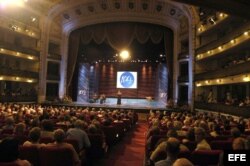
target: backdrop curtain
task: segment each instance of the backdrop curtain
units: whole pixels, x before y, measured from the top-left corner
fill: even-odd
[[[155,44],[156,44],[160,43],[163,38],[165,28],[150,25],[146,25],[137,23],[132,23],[120,22],[118,23],[101,24],[99,25],[89,26],[81,29],[80,31],[81,44],[86,45],[93,41],[98,44],[100,44],[106,41],[107,41],[110,46],[114,49],[118,51],[120,51],[125,48],[128,48],[135,38],[139,43],[143,44],[150,40]]]
[[[127,49],[132,42],[134,38],[135,26],[134,24],[124,23],[115,23],[113,24],[107,24],[106,27],[107,40],[110,45],[115,49],[119,51],[120,51],[123,49]]]
[[[133,40],[137,40],[139,43],[143,44],[151,40],[155,44],[160,43],[164,37],[165,42],[168,70],[169,68],[169,76],[172,77],[172,55],[173,57],[172,45],[173,39],[171,30],[164,27],[151,25],[147,24],[139,23],[117,22],[119,23],[110,23],[94,25],[85,27],[72,32],[69,38],[68,66],[67,75],[67,87],[69,87],[71,83],[75,68],[77,60],[79,49],[83,45],[87,45],[93,41],[98,44],[102,44],[102,43],[106,42],[114,49],[118,51],[129,48]]]
[[[79,47],[80,39],[79,35],[79,31],[76,31],[72,33],[69,38],[69,47],[68,56],[67,73],[67,89],[70,86],[71,82],[74,72],[77,60]]]

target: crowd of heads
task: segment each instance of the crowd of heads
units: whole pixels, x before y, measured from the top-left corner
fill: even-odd
[[[178,162],[182,162],[183,159],[177,161],[177,154],[184,149],[190,151],[185,145],[189,142],[195,142],[196,146],[193,150],[212,150],[210,143],[208,139],[225,136],[228,141],[232,142],[231,147],[234,150],[250,150],[250,135],[245,134],[250,131],[250,119],[246,119],[239,117],[235,117],[213,113],[203,112],[169,112],[151,111],[148,117],[148,121],[149,127],[147,134],[147,147],[149,155],[148,157],[150,161],[155,162],[157,161],[157,156],[160,156],[160,151],[164,151],[167,155],[166,161],[174,159],[174,161]],[[151,140],[154,136],[158,136],[163,135],[164,132],[166,134],[156,143],[151,142]],[[151,143],[155,144],[155,147],[151,147]],[[228,136],[224,135],[224,133],[228,133]],[[189,162],[185,160],[184,162]]]

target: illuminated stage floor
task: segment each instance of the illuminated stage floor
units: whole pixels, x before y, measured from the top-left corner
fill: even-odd
[[[149,101],[146,99],[128,99],[122,98],[121,103],[121,105],[117,105],[117,98],[107,98],[105,103],[101,104],[100,105],[100,101],[98,100],[94,103],[78,102],[74,102],[65,104],[63,105],[74,106],[79,106],[103,108],[109,108],[116,109],[114,108],[125,109],[134,109],[149,110],[153,109],[154,110],[166,110],[165,103],[161,103],[156,101]]]

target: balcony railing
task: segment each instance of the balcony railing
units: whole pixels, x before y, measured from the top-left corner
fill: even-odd
[[[0,75],[16,76],[20,77],[29,78],[35,78],[37,79],[39,77],[39,73],[38,72],[26,71],[18,69],[5,68],[1,68],[0,73]]]
[[[214,42],[211,42],[205,45],[203,45],[197,48],[196,51],[197,54],[201,54],[208,51],[209,50],[216,48],[223,45],[223,44],[227,43],[240,36],[246,31],[249,30],[250,24],[250,23],[246,23],[248,24],[245,24],[240,27],[229,33],[225,36],[213,41]]]
[[[250,113],[249,111],[250,107],[240,107],[228,105],[223,104],[219,103],[208,103],[196,102],[195,101],[194,106],[197,109],[201,109],[209,111],[214,111],[220,113],[228,114],[237,116],[241,116],[245,118],[249,118],[250,117]]]
[[[48,54],[48,59],[59,60],[61,60],[61,55],[53,53],[49,53],[51,54]]]
[[[250,61],[245,61],[247,62],[243,63],[227,67],[228,68],[219,69],[203,73],[197,74],[195,74],[194,78],[196,81],[201,80],[212,79],[217,78],[221,78],[230,76],[237,75],[244,73],[249,73],[250,71]]]
[[[24,95],[16,96],[10,96],[0,95],[0,102],[37,102],[37,96],[22,96]]]
[[[36,48],[27,48],[21,47],[17,45],[3,42],[4,41],[0,41],[0,47],[1,49],[5,49],[9,50],[23,53],[38,57],[39,57],[40,53],[39,52]]]
[[[178,78],[178,82],[181,83],[185,83],[189,82],[189,77],[187,76],[179,76]]]
[[[48,76],[47,74],[47,80],[52,80],[59,81],[60,79],[60,75],[53,75],[49,74]]]
[[[182,52],[178,54],[178,60],[187,59],[189,58],[189,56],[188,52]]]

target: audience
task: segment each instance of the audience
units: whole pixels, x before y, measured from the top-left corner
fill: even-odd
[[[155,166],[172,166],[175,161],[176,160],[180,150],[180,143],[178,139],[174,138],[169,138],[166,144],[166,146],[167,158],[164,160],[159,161],[155,163]]]
[[[233,150],[246,150],[247,149],[246,144],[246,140],[244,138],[238,137],[239,138],[235,138],[233,141],[233,142],[232,146]]]
[[[40,147],[46,145],[44,144],[40,144],[39,142],[41,134],[41,129],[39,127],[35,127],[31,129],[29,133],[29,140],[25,141],[23,145],[24,146],[35,146]]]
[[[90,141],[87,134],[102,134],[105,139],[105,135],[101,127],[106,125],[111,126],[115,123],[123,123],[124,118],[133,121],[134,115],[132,111],[116,110],[112,111],[107,109],[96,110],[91,108],[71,108],[63,106],[51,107],[53,106],[26,105],[10,104],[4,103],[6,104],[0,104],[0,116],[2,124],[2,128],[0,130],[9,129],[14,131],[13,135],[21,135],[28,131],[29,131],[29,140],[25,140],[24,146],[29,146],[34,145],[39,147],[47,145],[39,144],[40,137],[50,137],[54,139],[54,124],[57,129],[61,125],[67,124],[65,129],[66,133],[58,131],[60,138],[78,139],[79,147],[82,148],[91,148]],[[243,118],[236,119],[231,116],[226,116],[219,114],[181,111],[179,112],[169,112],[151,111],[148,118],[149,129],[145,135],[147,143],[149,144],[153,135],[165,135],[164,140],[154,144],[158,145],[153,148],[147,156],[158,164],[163,163],[173,163],[177,159],[171,149],[168,149],[168,140],[178,140],[179,150],[181,152],[189,149],[180,142],[187,143],[197,143],[196,150],[211,150],[211,135],[215,139],[225,133],[231,132],[231,135],[227,136],[229,141],[233,141],[232,146],[233,149],[245,149],[249,148],[249,139],[245,139],[246,135],[246,131],[250,131],[250,121]],[[62,142],[58,138],[55,143],[51,143],[46,146],[69,146]],[[167,158],[161,162],[157,162],[157,156],[162,152],[167,154]],[[182,160],[177,160],[175,164],[185,163],[189,162]],[[75,161],[78,162],[79,158],[75,157]],[[73,124],[75,128],[69,128]],[[43,121],[40,123],[39,117]]]
[[[184,158],[180,158],[176,160],[173,164],[173,166],[194,166],[188,159]]]
[[[67,132],[67,138],[71,139],[75,139],[77,140],[79,145],[79,149],[89,148],[91,145],[90,146],[90,141],[87,134],[83,129],[83,123],[85,123],[81,120],[77,120],[74,124],[74,128],[70,128]]]
[[[54,138],[53,127],[53,122],[51,120],[45,119],[43,120],[42,121],[42,126],[41,137],[47,137],[52,139]]]
[[[31,164],[26,160],[22,160],[18,158],[19,153],[18,148],[18,140],[11,138],[4,138],[0,143],[0,165],[7,165],[24,166],[31,166]]]
[[[24,136],[25,134],[26,129],[26,125],[23,123],[21,122],[17,124],[14,129],[14,135],[19,136]]]
[[[72,145],[68,143],[65,143],[64,140],[66,137],[65,133],[62,129],[58,129],[54,131],[54,138],[55,142],[54,143],[50,143],[46,146],[58,147],[59,148],[64,148],[68,149],[72,152],[73,156],[73,160],[76,166],[81,165],[81,162],[77,153]]]
[[[167,143],[170,138],[173,139],[171,138],[176,138],[176,140],[178,136],[176,131],[174,130],[169,130],[167,134],[167,139],[161,142],[155,149],[150,156],[150,160],[154,162],[155,162],[157,158],[158,158],[160,154],[166,152],[166,149]],[[180,145],[180,151],[185,152],[185,151],[189,151],[189,150],[185,145],[181,144]]]
[[[195,150],[211,150],[211,148],[209,144],[208,143],[205,138],[206,138],[206,133],[204,129],[202,128],[195,128],[195,139],[197,143],[197,145]]]

